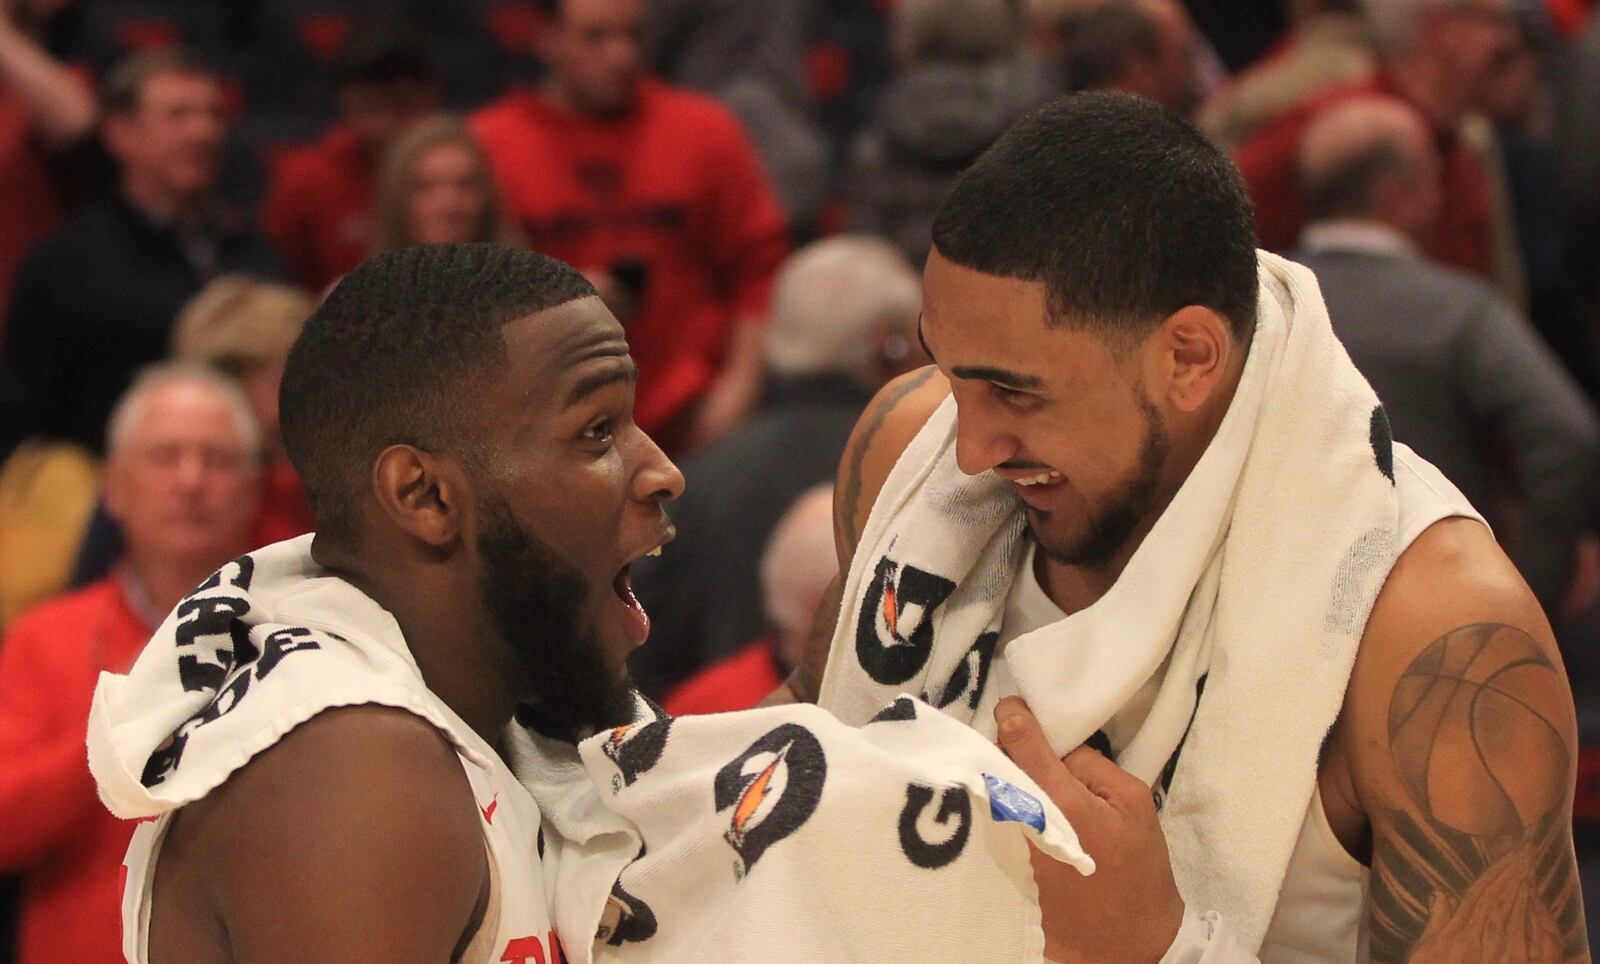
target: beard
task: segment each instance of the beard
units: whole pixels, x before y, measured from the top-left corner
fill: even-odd
[[[1037,543],[1050,558],[1066,566],[1093,569],[1105,567],[1121,552],[1157,500],[1160,476],[1171,446],[1159,412],[1139,391],[1137,400],[1146,422],[1146,435],[1141,448],[1138,467],[1132,477],[1124,481],[1089,519],[1086,529],[1073,540],[1066,542],[1047,541],[1035,523],[1035,513],[1030,511],[1029,527]]]
[[[626,724],[634,719],[632,688],[624,673],[611,670],[606,664],[598,638],[581,616],[590,594],[580,573],[561,561],[547,545],[518,524],[508,505],[499,500],[486,500],[479,505],[485,526],[476,547],[481,559],[480,598],[493,627],[512,652],[524,675],[516,716],[518,723],[550,738],[573,742],[590,732]]]

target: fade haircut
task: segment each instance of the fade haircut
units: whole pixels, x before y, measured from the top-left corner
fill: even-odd
[[[356,539],[355,505],[368,484],[373,458],[391,444],[410,444],[429,451],[452,451],[473,464],[482,459],[467,384],[495,377],[506,359],[501,329],[508,322],[595,294],[594,287],[569,265],[539,254],[495,244],[479,243],[418,247],[380,255],[361,264],[338,284],[308,321],[290,353],[280,390],[280,430],[287,454],[303,478],[320,532],[349,545]]]
[[[1121,93],[1079,93],[1058,98],[1022,117],[957,180],[934,222],[932,236],[939,254],[953,262],[981,273],[1046,284],[1049,321],[1102,334],[1114,352],[1132,347],[1172,313],[1188,305],[1204,306],[1227,318],[1236,339],[1248,343],[1256,321],[1257,283],[1253,212],[1237,168],[1189,124],[1151,101]]]

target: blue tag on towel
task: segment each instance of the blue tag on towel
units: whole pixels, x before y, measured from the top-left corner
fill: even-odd
[[[1031,826],[1041,834],[1045,829],[1045,814],[1041,802],[1031,794],[1012,784],[984,772],[991,806],[991,818],[997,822],[1016,822]]]

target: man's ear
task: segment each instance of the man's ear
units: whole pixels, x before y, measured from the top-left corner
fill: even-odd
[[[455,462],[406,444],[397,444],[387,448],[375,459],[372,475],[373,492],[382,511],[403,531],[430,546],[442,547],[460,538],[463,523],[462,508],[468,504],[466,477]]]
[[[1230,327],[1226,319],[1209,308],[1191,305],[1178,310],[1164,320],[1153,339],[1159,351],[1152,353],[1152,363],[1160,368],[1153,384],[1165,384],[1168,401],[1178,411],[1189,413],[1197,411],[1225,379],[1234,348]]]

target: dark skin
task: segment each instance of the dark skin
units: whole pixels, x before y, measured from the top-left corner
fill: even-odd
[[[620,326],[597,298],[586,298],[511,322],[502,329],[507,355],[501,370],[469,386],[486,457],[471,469],[459,453],[392,445],[373,459],[370,487],[361,497],[358,545],[314,542],[315,560],[360,588],[394,615],[429,687],[486,741],[497,746],[529,674],[535,672],[494,629],[480,602],[480,499],[497,498],[589,585],[584,614],[613,670],[639,640],[611,584],[620,568],[672,537],[661,505],[681,493],[682,475],[631,419],[634,370]],[[324,711],[251,760],[216,791],[175,814],[158,859],[149,940],[150,958],[157,961],[451,961],[475,934],[488,905],[488,870],[477,803],[453,748],[433,726],[403,711],[368,705]]]
[[[1535,599],[1486,528],[1455,518],[1430,526],[1395,563],[1367,624],[1343,706],[1324,751],[1317,784],[1330,824],[1345,850],[1373,869],[1368,908],[1374,961],[1588,960],[1570,827],[1577,746],[1573,706],[1554,638]],[[1104,594],[1215,432],[1242,371],[1243,358],[1223,320],[1187,308],[1167,318],[1130,353],[1109,352],[1094,334],[1045,326],[1043,285],[984,276],[947,262],[935,250],[925,276],[924,337],[938,366],[890,382],[863,414],[840,465],[835,525],[842,571],[847,569],[876,496],[897,459],[940,403],[953,392],[959,405],[958,459],[964,472],[994,470],[1013,479],[1059,470],[1067,481],[1049,495],[1050,517],[1032,520],[1040,542],[1070,541],[1087,507],[1131,468],[1139,426],[1125,398],[1135,389],[1160,410],[1175,443],[1157,502],[1123,551],[1104,567],[1068,567],[1041,553],[1040,582],[1064,612],[1081,610]],[[1158,961],[1176,933],[1182,910],[1149,788],[1089,747],[1057,759],[1024,702],[1010,697],[995,710],[1001,745],[1060,805],[1101,869],[1089,877],[1035,854],[1049,958],[1061,961]],[[808,658],[773,700],[816,698],[840,604],[837,587],[825,600]],[[1070,425],[1076,418],[1091,418],[1095,432]]]

